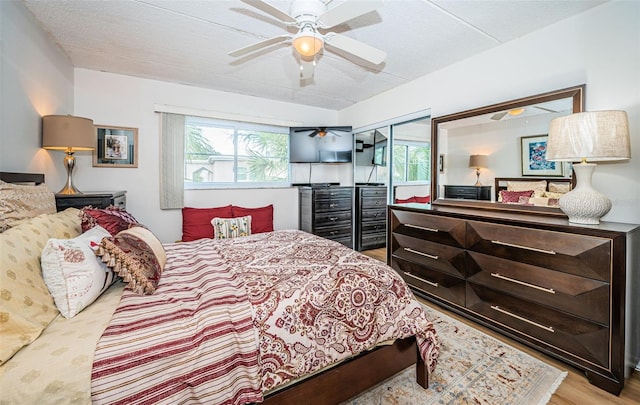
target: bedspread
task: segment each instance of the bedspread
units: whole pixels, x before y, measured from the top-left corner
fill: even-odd
[[[436,334],[421,307],[400,277],[385,264],[331,241],[300,231],[291,230],[273,232],[226,240],[202,240],[186,243],[166,245],[168,262],[155,295],[141,297],[125,291],[119,308],[97,347],[93,373],[93,401],[98,402],[155,403],[200,402],[237,404],[262,401],[262,393],[390,341],[415,335],[423,358],[431,371],[437,362],[438,346]]]

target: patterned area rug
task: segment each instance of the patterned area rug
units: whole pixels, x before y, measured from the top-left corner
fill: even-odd
[[[343,403],[353,405],[413,405],[444,404],[521,405],[546,404],[567,374],[500,341],[476,330],[446,315],[425,306],[429,318],[433,323],[440,338],[440,357],[435,371],[430,377],[428,390],[422,389],[415,381],[415,366],[410,367],[371,389]]]

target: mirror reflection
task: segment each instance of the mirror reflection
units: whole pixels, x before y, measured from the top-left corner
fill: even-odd
[[[561,214],[557,204],[560,192],[571,187],[571,167],[565,163],[545,161],[546,143],[550,120],[582,110],[584,85],[572,88],[561,90],[468,111],[434,119],[432,135],[434,167],[435,174],[432,190],[438,204],[468,205],[497,209],[538,210]]]
[[[389,127],[383,127],[355,134],[355,154],[354,177],[356,185],[386,185],[388,175],[387,160],[387,150]]]

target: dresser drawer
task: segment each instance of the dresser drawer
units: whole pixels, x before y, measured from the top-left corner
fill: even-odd
[[[330,239],[334,239],[347,238],[351,239],[352,229],[350,226],[336,226],[334,227],[325,227],[316,229],[316,235],[326,238]]]
[[[608,282],[610,281],[612,250],[611,240],[592,236],[556,232],[552,231],[472,221],[468,221],[467,243],[470,250],[515,261],[552,269]]]
[[[361,231],[362,235],[365,235],[373,233],[382,233],[386,235],[386,223],[383,219],[382,221],[378,220],[379,221],[370,221],[364,222],[361,226]]]
[[[381,221],[385,223],[386,223],[386,213],[387,213],[386,209],[370,209],[365,211],[364,210],[361,214],[362,218],[362,221]]]
[[[314,189],[315,200],[328,199],[338,199],[343,198],[351,200],[352,195],[352,188],[332,188],[321,189]]]
[[[610,325],[610,284],[601,281],[556,271],[473,252],[468,252],[468,272],[474,274],[467,277],[468,281],[532,302],[606,325]]]
[[[387,193],[387,192],[386,188],[376,188],[370,187],[368,188],[366,187],[361,189],[361,196],[365,198],[370,197],[381,197],[385,199],[386,199]]]
[[[570,356],[574,356],[588,363],[607,368],[609,364],[610,336],[610,329],[606,326],[595,323],[528,301],[517,298],[472,282],[467,282],[466,304],[467,309],[493,320],[532,341],[546,345],[554,351]]]
[[[351,223],[352,215],[351,211],[339,211],[335,212],[328,212],[318,213],[315,217],[315,227],[333,226],[342,225],[346,226],[351,227]]]
[[[386,245],[386,233],[379,233],[365,234],[361,235],[361,250],[365,250],[383,247]]]
[[[348,198],[338,198],[334,199],[317,199],[315,203],[315,208],[316,212],[333,212],[343,210],[347,210],[351,211],[352,205],[352,200]]]
[[[466,222],[458,219],[428,215],[413,212],[396,210],[391,210],[391,231],[398,234],[402,234],[425,240],[462,248],[466,246],[465,238]]]
[[[432,270],[437,270],[454,276],[464,278],[465,274],[465,260],[466,254],[464,249],[436,243],[400,234],[393,233],[391,243],[392,255],[418,264]]]
[[[418,263],[413,262],[394,255],[391,260],[391,265],[411,287],[423,293],[431,294],[454,304],[461,306],[465,306],[465,280],[461,278],[452,276],[441,272],[432,270]]]
[[[382,196],[384,197],[367,197],[363,198],[361,202],[363,210],[364,209],[368,209],[385,208],[387,204],[386,197]]]

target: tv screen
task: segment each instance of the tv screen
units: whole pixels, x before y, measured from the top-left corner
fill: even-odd
[[[387,144],[387,138],[383,134],[376,130],[374,134],[374,144],[373,165],[382,166],[386,166]]]
[[[343,126],[339,127],[290,127],[290,163],[345,163],[352,162],[353,148],[353,142],[352,127]]]

